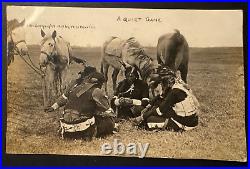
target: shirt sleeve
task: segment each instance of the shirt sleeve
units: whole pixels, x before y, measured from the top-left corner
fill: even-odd
[[[183,101],[187,96],[187,94],[183,91],[179,89],[175,89],[171,90],[163,101],[159,106],[159,110],[157,111],[160,111],[162,113],[168,113],[171,108],[177,103]]]
[[[59,107],[63,106],[67,103],[69,94],[72,89],[74,86],[75,84],[76,86],[76,81],[74,80],[69,83],[69,84],[66,88],[63,94],[58,98],[56,103],[60,106]]]
[[[96,103],[97,107],[97,111],[101,111],[102,112],[108,110],[110,108],[109,99],[108,101],[108,96],[105,95],[104,91],[100,90],[102,89],[97,88],[93,90],[92,97],[93,99]]]
[[[72,89],[72,87],[73,89],[76,84],[77,86],[76,80],[72,80],[69,84],[64,91],[64,94],[67,98],[69,94]]]
[[[170,115],[173,105],[185,99],[187,96],[185,92],[179,89],[172,89],[174,90],[170,90],[165,99],[164,99],[160,102],[159,106],[155,106],[151,109],[153,110],[148,111],[143,114],[143,118],[146,119],[150,116],[153,115],[157,115],[157,114],[161,116],[161,115],[165,114],[166,116],[170,116]],[[160,97],[159,96],[155,98],[156,101],[154,102],[157,102],[157,100],[162,100],[158,98]]]

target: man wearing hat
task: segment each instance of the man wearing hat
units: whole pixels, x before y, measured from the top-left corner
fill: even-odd
[[[101,89],[104,82],[104,77],[101,73],[97,72],[94,67],[88,66],[83,71],[79,72],[79,77],[70,84],[63,95],[59,98],[57,102],[52,105],[52,106],[45,109],[46,112],[51,112],[57,109],[62,106],[64,106],[63,116],[60,120],[60,124],[62,137],[67,136],[77,138],[82,138],[103,137],[109,134],[112,134],[114,129],[115,124],[114,120],[115,116],[114,112],[110,106],[108,98]]]
[[[138,124],[145,123],[148,129],[153,129],[158,128],[176,131],[182,131],[194,129],[198,124],[198,114],[199,110],[198,107],[199,105],[196,98],[191,91],[183,81],[178,80],[178,79],[173,71],[167,67],[160,67],[158,71],[158,76],[154,76],[153,82],[155,86],[160,89],[159,95],[154,98],[150,103],[150,109],[142,112],[141,116],[133,119],[134,123]]]
[[[127,67],[125,71],[125,79],[120,82],[119,83],[117,88],[115,92],[114,91],[114,96],[112,100],[111,101],[112,108],[117,111],[119,119],[120,118],[137,117],[140,113],[143,108],[148,104],[149,98],[149,88],[146,82],[142,81],[139,77],[139,72],[137,68],[135,67]]]

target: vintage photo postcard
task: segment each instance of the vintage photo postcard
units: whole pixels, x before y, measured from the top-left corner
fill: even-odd
[[[4,63],[6,67],[7,90],[5,120],[6,127],[5,140],[5,147],[6,154],[82,155],[99,156],[120,157],[180,159],[196,159],[243,162],[247,162],[247,156],[244,69],[244,26],[243,21],[244,11],[240,9],[213,10],[199,9],[170,9],[108,8],[49,6],[34,6],[6,5],[5,35],[6,45]]]

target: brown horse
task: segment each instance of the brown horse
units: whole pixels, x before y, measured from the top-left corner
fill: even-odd
[[[9,66],[11,62],[15,61],[14,60],[14,56],[17,55],[23,55],[21,56],[27,55],[28,51],[28,50],[25,39],[25,32],[24,28],[25,20],[19,23],[16,19],[12,19],[14,20],[7,21],[7,65]]]
[[[127,68],[125,67],[133,66],[137,67],[140,72],[141,76],[142,79],[146,81],[148,80],[151,73],[156,67],[158,64],[155,63],[151,57],[147,55],[142,47],[137,40],[133,37],[126,40],[123,40],[117,37],[112,37],[108,39],[108,40],[104,42],[101,53],[102,53],[101,70],[101,71],[104,75],[105,79],[105,91],[107,92],[108,70],[111,65],[114,69],[112,74],[113,86],[113,91],[115,91],[116,87],[117,77],[121,69],[123,71]]]
[[[187,82],[188,65],[189,59],[189,47],[187,42],[185,38],[182,34],[180,34],[179,30],[175,30],[175,32],[173,33],[168,33],[163,35],[158,39],[157,50],[157,60],[160,65],[166,66],[170,68],[176,72],[178,70],[180,71],[182,79],[186,82]]]

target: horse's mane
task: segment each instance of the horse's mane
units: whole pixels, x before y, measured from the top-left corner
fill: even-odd
[[[143,79],[149,74],[151,70],[151,66],[150,64],[153,59],[148,55],[146,53],[144,49],[138,41],[133,37],[132,37],[128,39],[127,38],[126,44],[127,42],[129,46],[128,50],[134,57],[135,55],[136,60],[139,60],[137,67],[140,73],[143,77],[142,77]],[[142,65],[140,64],[143,64],[143,67],[141,67]],[[146,60],[146,64],[145,62]]]
[[[139,59],[145,59],[145,57],[149,57],[145,52],[144,48],[141,45],[135,38],[136,37],[132,37],[128,39],[127,38],[126,42],[129,46],[128,51],[133,55],[137,57],[139,57]]]
[[[11,31],[20,26],[20,24],[17,19],[13,19],[9,21],[7,21],[7,37],[10,35]]]

